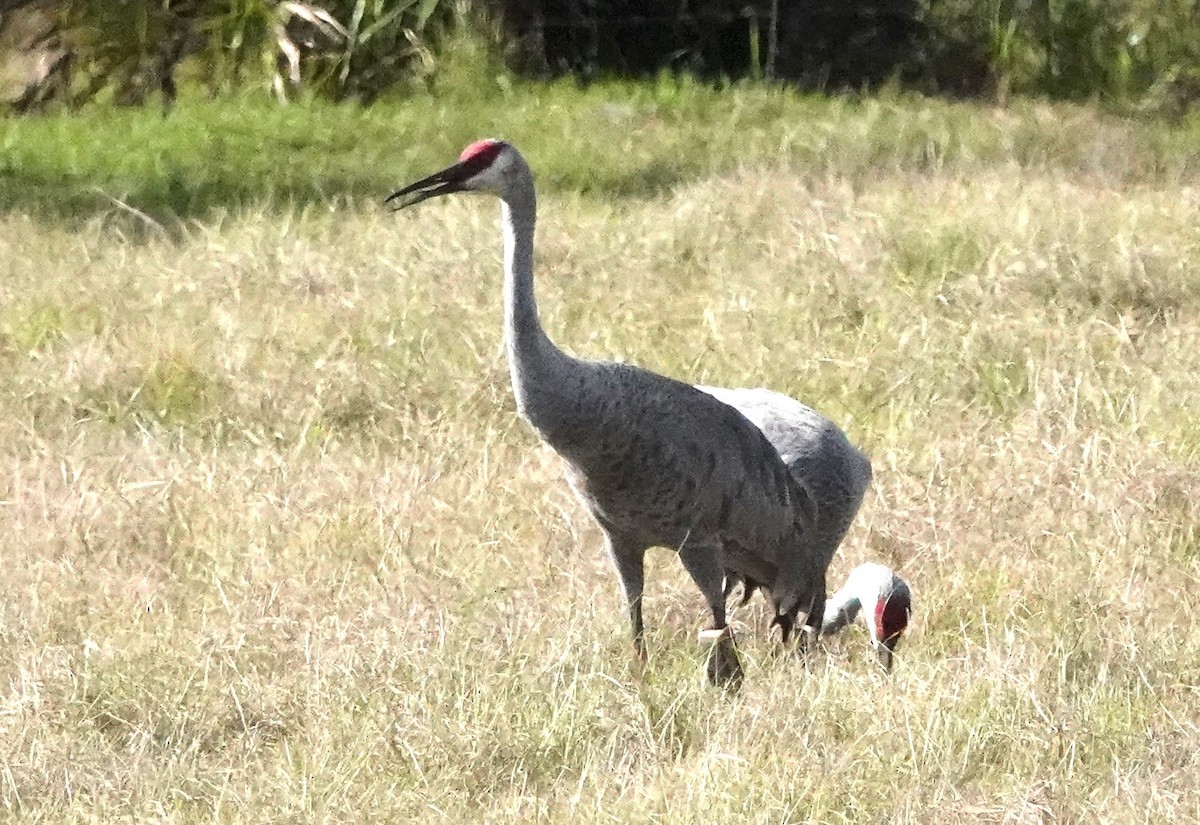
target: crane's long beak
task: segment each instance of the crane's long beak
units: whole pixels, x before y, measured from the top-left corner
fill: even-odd
[[[876,650],[881,664],[885,671],[890,673],[893,665],[893,654],[896,646],[899,641],[901,634],[897,633],[892,636],[876,644]]]
[[[463,184],[470,175],[464,164],[458,163],[396,191],[386,198],[385,203],[396,201],[393,212],[416,204],[427,199],[464,190]]]

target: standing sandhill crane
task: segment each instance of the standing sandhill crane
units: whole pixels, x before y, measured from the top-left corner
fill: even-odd
[[[687,384],[626,364],[576,359],[559,350],[542,330],[533,291],[533,257],[536,205],[534,181],[526,161],[512,145],[487,138],[467,145],[454,165],[392,193],[387,200],[405,208],[429,198],[461,191],[482,191],[500,197],[504,245],[504,336],[517,410],[543,440],[564,459],[569,484],[600,525],[627,599],[635,650],[645,659],[642,603],[644,554],[652,545],[674,549],[711,608],[716,640],[707,659],[707,673],[714,683],[735,683],[741,680],[741,668],[727,621],[723,578],[726,570],[762,583],[775,607],[775,619],[787,639],[801,610],[816,633],[824,616],[826,560],[808,551],[801,537],[814,521],[815,506],[811,495],[793,478],[766,437],[736,410]]]
[[[843,629],[861,613],[875,649],[884,668],[890,671],[895,647],[907,625],[912,611],[911,592],[906,582],[889,567],[868,561],[852,570],[845,584],[826,604],[822,634],[831,635]]]
[[[765,389],[740,388],[736,389],[698,386],[700,390],[735,408],[761,431],[773,445],[795,479],[813,495],[817,506],[817,514],[813,527],[801,536],[805,553],[815,556],[827,567],[855,517],[872,478],[870,459],[851,444],[842,430],[815,410],[785,395]],[[757,581],[729,574],[725,590],[727,597],[740,581],[743,587],[742,604],[747,602],[759,586]]]

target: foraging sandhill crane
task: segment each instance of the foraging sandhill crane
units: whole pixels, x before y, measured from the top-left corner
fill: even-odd
[[[795,479],[813,495],[818,509],[814,524],[801,538],[806,553],[816,556],[827,567],[855,517],[872,478],[870,460],[850,443],[844,432],[820,413],[788,396],[762,388],[725,388],[697,386],[703,391],[736,409],[762,432],[775,448]],[[730,574],[726,579],[725,591],[727,598],[739,582],[743,588],[741,604],[745,604],[759,587],[758,581]]]
[[[869,459],[849,442],[843,431],[815,410],[783,394],[764,389],[697,387],[736,409],[766,435],[795,478],[813,494],[818,508],[814,526],[801,537],[809,552],[829,563],[858,511],[873,475]],[[884,669],[891,670],[894,649],[907,625],[912,609],[911,592],[906,582],[888,567],[868,561],[852,570],[844,586],[828,599],[821,629],[823,637],[838,633],[861,615]],[[727,596],[741,583],[743,590],[741,604],[748,602],[760,583],[731,572],[726,579],[725,591]]]
[[[627,600],[636,653],[645,658],[642,606],[644,554],[652,545],[673,549],[711,608],[715,640],[707,660],[708,677],[715,683],[737,683],[743,675],[727,620],[723,581],[726,570],[761,583],[772,602],[785,642],[802,610],[815,636],[824,615],[826,560],[808,551],[801,537],[814,521],[814,499],[792,476],[764,434],[734,409],[690,385],[628,364],[577,359],[557,349],[542,329],[534,296],[533,264],[536,200],[533,176],[521,153],[505,142],[486,138],[468,145],[454,165],[394,192],[387,200],[402,209],[430,198],[462,191],[481,191],[500,197],[504,248],[504,336],[517,411],[564,461],[569,482],[602,529]]]
[[[881,663],[886,670],[891,670],[894,649],[907,625],[912,611],[911,592],[906,582],[890,568],[874,562],[866,562],[853,569],[845,584],[827,601],[821,635],[831,635],[843,629],[861,615]]]

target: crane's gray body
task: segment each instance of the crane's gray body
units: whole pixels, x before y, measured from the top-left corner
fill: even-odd
[[[733,389],[701,386],[697,388],[736,409],[760,430],[771,443],[795,479],[813,495],[817,509],[815,523],[802,536],[802,555],[811,556],[827,567],[857,514],[872,478],[871,461],[850,442],[843,431],[817,411],[783,394],[760,388],[743,388]],[[748,590],[752,589],[749,582],[744,582]],[[755,583],[763,580],[749,577]],[[741,573],[731,567],[730,572]]]
[[[627,364],[570,360],[569,369],[575,379],[537,388],[523,412],[542,438],[566,460],[568,481],[616,547],[635,553],[656,545],[690,553],[711,553],[723,568],[753,576],[767,585],[782,613],[808,609],[825,574],[820,558],[804,551],[805,537],[816,517],[809,492],[798,484],[763,433],[737,411],[688,385]]]

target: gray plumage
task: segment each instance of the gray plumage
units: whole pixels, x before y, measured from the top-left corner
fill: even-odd
[[[818,631],[824,613],[826,558],[811,551],[803,536],[816,517],[812,496],[791,474],[763,432],[732,407],[687,384],[629,365],[571,358],[553,345],[541,328],[533,292],[533,241],[536,211],[533,178],[523,158],[512,146],[498,141],[480,141],[466,148],[457,164],[394,193],[402,208],[436,195],[465,190],[489,191],[501,199],[505,254],[504,333],[517,411],[565,461],[570,484],[600,525],[627,598],[635,648],[644,657],[644,627],[641,610],[644,554],[651,545],[674,549],[709,604],[718,638],[708,658],[708,675],[716,682],[737,681],[742,674],[727,624],[723,579],[727,570],[760,582],[770,597],[786,639],[800,611]]]
[[[725,388],[698,386],[700,390],[735,408],[764,434],[774,447],[795,479],[809,491],[815,499],[817,510],[815,522],[801,537],[802,553],[815,557],[827,568],[860,507],[872,477],[871,461],[850,442],[843,431],[820,413],[788,396],[762,388]],[[759,586],[759,580],[738,575],[737,571],[727,571],[725,590],[727,597],[740,582],[743,588],[742,604],[746,603]]]

